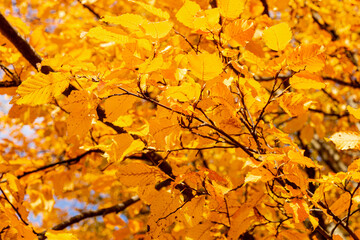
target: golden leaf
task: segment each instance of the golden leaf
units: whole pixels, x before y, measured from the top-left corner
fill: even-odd
[[[157,167],[150,166],[144,163],[136,162],[132,162],[132,163],[125,165],[121,165],[118,170],[116,174],[116,175],[119,179],[120,182],[126,186],[130,187],[134,187],[142,185],[147,185],[156,183],[159,180],[163,180],[167,179],[166,175]]]
[[[120,116],[125,115],[126,115],[128,111],[133,105],[137,99],[135,97],[128,95],[125,95],[121,96],[114,96],[109,98],[105,100],[104,107],[107,121],[112,122],[116,121]]]
[[[149,12],[157,16],[166,20],[168,20],[170,17],[170,15],[166,12],[162,10],[159,8],[157,8],[152,5],[144,3],[139,1],[130,0],[128,1],[133,2],[139,5]]]
[[[177,20],[186,26],[192,28],[194,28],[194,23],[195,17],[200,10],[201,12],[201,10],[200,6],[196,3],[188,0],[186,0],[184,4],[179,10],[176,15]]]
[[[218,0],[218,6],[220,10],[220,14],[224,17],[230,19],[234,19],[240,17],[240,15],[244,10],[244,6],[246,1],[242,0]]]
[[[287,23],[280,23],[264,30],[263,34],[263,38],[267,46],[271,49],[276,51],[280,51],[283,50],[290,41],[292,37],[291,29]]]
[[[67,128],[69,136],[78,135],[81,137],[85,136],[91,126],[92,120],[97,117],[96,110],[97,101],[92,94],[91,96],[87,91],[72,91],[70,95],[67,100],[68,102],[64,107],[70,114],[66,122],[67,124]]]
[[[132,136],[127,133],[123,133],[125,134],[120,134],[113,137],[112,141],[113,141],[110,147],[109,153],[110,157],[110,161],[117,161],[119,162],[123,160],[125,156],[141,151],[144,147],[145,146],[143,142],[142,141],[138,139],[134,140]]]
[[[191,239],[202,240],[214,239],[212,238],[214,237],[212,234],[210,230],[213,225],[214,227],[214,224],[209,221],[204,221],[206,222],[201,222],[193,227],[188,229],[187,237]]]
[[[329,139],[331,141],[335,144],[338,149],[342,150],[355,149],[359,149],[360,139],[360,134],[356,132],[336,132],[338,133],[334,133]]]
[[[91,29],[90,29],[88,33],[87,32],[87,37],[95,38],[96,39],[103,42],[113,42],[121,44],[124,44],[129,42],[129,38],[128,36],[116,33],[103,28],[104,27],[96,27]]]
[[[191,72],[193,74],[200,79],[206,81],[214,78],[218,76],[222,71],[222,69],[223,65],[221,59],[216,55],[218,54],[211,54],[207,52],[203,52],[203,53],[197,55],[193,54],[188,56],[189,63]]]
[[[350,205],[351,197],[350,193],[346,192],[345,192],[330,206],[330,210],[337,216],[338,216],[348,209]]]
[[[288,152],[288,156],[291,162],[297,163],[301,165],[301,166],[312,167],[314,167],[313,168],[317,166],[310,158],[304,156],[302,153],[291,150]]]
[[[146,22],[141,25],[141,26],[145,31],[145,33],[153,38],[157,38],[157,39],[165,37],[170,31],[172,29],[173,25],[173,23],[169,21],[163,21],[161,22]]]
[[[316,44],[305,44],[299,46],[295,48],[293,52],[288,56],[286,60],[288,65],[290,66],[288,67],[294,71],[296,71],[305,70],[313,73],[319,71],[324,68],[325,64],[325,58],[323,54],[322,54],[320,50],[320,46]]]
[[[279,104],[287,114],[291,117],[297,116],[305,113],[309,107],[312,102],[308,99],[302,94],[300,93],[295,93],[291,92],[293,93],[286,93],[284,94],[279,98],[276,100],[280,103]]]
[[[49,230],[48,230],[45,235],[46,236],[48,240],[77,240],[78,238],[73,235],[74,234],[68,233],[62,233],[57,231]]]
[[[360,109],[356,109],[348,105],[347,108],[347,109],[351,115],[357,119],[360,119]]]
[[[100,20],[111,24],[117,24],[127,28],[131,30],[137,30],[141,29],[138,27],[145,22],[147,22],[147,20],[141,16],[136,14],[122,14],[124,15],[116,16],[105,16]]]
[[[41,73],[39,73],[31,77],[30,77],[21,84],[17,90],[17,92],[20,96],[16,103],[19,104],[38,105],[48,103],[55,97],[59,96],[69,85],[70,80],[68,75],[63,73],[57,72],[52,72],[46,75]]]
[[[321,89],[326,87],[326,85],[323,81],[321,77],[309,72],[303,71],[293,75],[290,79],[290,83],[293,88],[298,89]]]

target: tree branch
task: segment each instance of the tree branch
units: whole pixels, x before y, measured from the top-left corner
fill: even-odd
[[[74,216],[67,220],[53,227],[52,230],[62,230],[69,226],[70,226],[83,220],[87,218],[102,216],[112,213],[118,213],[124,210],[131,205],[139,201],[140,199],[138,196],[134,196],[129,199],[119,204],[106,208],[104,208],[93,211],[84,212],[78,215]]]
[[[1,13],[0,14],[0,31],[19,51],[26,60],[36,69],[37,69],[37,63],[41,63],[42,59],[30,45],[11,25]],[[42,66],[40,70],[42,73],[47,74],[53,71],[53,69],[49,66]]]
[[[98,13],[93,10],[89,5],[82,3],[82,2],[81,0],[77,0],[77,2],[79,2],[83,7],[87,9],[98,19],[102,18],[101,17]]]
[[[70,164],[74,164],[80,161],[81,159],[82,158],[91,153],[97,152],[98,153],[103,153],[103,151],[98,149],[93,149],[95,150],[90,150],[74,158],[62,161],[57,162],[47,165],[41,167],[31,171],[25,172],[21,175],[17,176],[18,179],[20,179],[30,174],[44,170],[60,165]]]
[[[263,3],[264,9],[262,13],[263,14],[267,14],[265,15],[270,16],[269,13],[269,8],[266,0],[261,0],[262,5]]]
[[[12,81],[4,81],[0,82],[0,87],[12,87],[19,86],[21,83],[21,81],[17,74],[13,73],[10,69],[1,63],[0,62],[0,67],[8,77],[12,79]]]

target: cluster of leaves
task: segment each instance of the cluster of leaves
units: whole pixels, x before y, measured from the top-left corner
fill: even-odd
[[[8,0],[0,2],[0,66],[1,70],[0,93],[11,97],[10,104],[1,103],[0,125],[2,129],[0,165],[0,239],[245,239],[360,239],[360,160],[359,105],[360,73],[359,68],[360,26],[359,3],[351,0],[306,1],[300,0],[165,0],[147,1],[81,0],[75,1]],[[71,216],[64,201],[70,205],[81,204],[83,209],[73,208]]]

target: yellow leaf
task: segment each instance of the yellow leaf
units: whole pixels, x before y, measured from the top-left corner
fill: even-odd
[[[198,83],[183,82],[180,86],[172,86],[167,89],[164,93],[167,97],[183,102],[193,101],[199,98],[200,97],[201,87]]]
[[[360,139],[360,134],[356,132],[336,132],[338,133],[334,133],[329,139],[337,146],[335,147],[341,150],[354,149],[359,149]]]
[[[23,35],[29,35],[30,33],[30,27],[24,22],[27,22],[18,17],[14,17],[13,15],[9,14],[6,17],[7,20]]]
[[[179,10],[176,15],[177,20],[186,26],[192,28],[194,28],[194,23],[195,17],[200,10],[201,12],[201,10],[200,6],[196,3],[188,0],[186,0],[184,4]]]
[[[242,56],[243,56],[243,57],[247,62],[255,64],[262,69],[264,69],[265,65],[264,61],[253,53],[249,51],[245,50]]]
[[[164,61],[162,55],[159,55],[154,58],[149,58],[145,60],[146,61],[139,65],[138,66],[139,70],[137,70],[141,73],[148,73],[153,72],[158,70],[164,65]]]
[[[52,231],[47,231],[45,235],[46,236],[48,240],[77,240],[78,238],[73,235],[74,234],[68,233],[62,233],[54,231],[50,230]]]
[[[129,40],[128,36],[127,36],[120,34],[107,30],[102,27],[96,27],[91,29],[90,29],[88,33],[87,34],[88,37],[91,37],[103,42],[113,42],[121,44],[124,44],[129,42]]]
[[[263,34],[263,38],[267,46],[271,49],[276,51],[280,51],[283,50],[290,41],[292,37],[291,29],[287,23],[280,23],[264,30]]]
[[[20,96],[20,99],[17,100],[17,104],[39,105],[43,104],[48,103],[55,97],[61,95],[64,90],[69,86],[69,76],[63,73],[57,72],[52,72],[46,75],[41,73],[39,73],[31,77],[30,77],[21,84],[17,90],[17,92]]]
[[[193,23],[194,23],[194,28],[195,30],[199,30],[199,29],[204,32],[214,31],[214,27],[216,32],[216,26],[220,24],[217,23],[219,22],[220,14],[218,8],[213,8],[215,9],[209,9],[204,11],[198,12],[199,13],[195,15]]]
[[[116,175],[119,179],[120,182],[126,186],[131,187],[142,186],[152,184],[156,184],[157,181],[163,180],[167,179],[166,175],[157,167],[150,166],[144,163],[137,162],[133,162],[131,163],[126,165],[122,165],[120,166],[118,171],[117,171]]]
[[[222,71],[222,67],[223,67],[221,59],[218,57],[216,53],[215,54],[211,54],[207,52],[203,52],[203,53],[197,55],[193,54],[192,55],[188,55],[188,58],[190,66],[191,73],[193,74],[200,79],[205,80],[209,80],[214,78],[218,76]]]
[[[298,89],[321,89],[326,87],[326,86],[321,77],[309,72],[303,71],[293,75],[290,79],[290,83],[293,88]]]
[[[152,5],[137,1],[130,0],[128,1],[133,2],[139,5],[149,12],[157,16],[166,20],[168,20],[170,17],[170,15],[166,12],[160,9],[155,7]]]
[[[25,194],[25,191],[24,186],[22,186],[18,178],[13,175],[9,173],[5,175],[10,192],[17,202],[22,202]]]
[[[346,192],[345,192],[330,206],[330,210],[337,216],[338,216],[348,209],[350,204],[351,198],[351,197],[350,193]]]
[[[253,182],[259,182],[257,181],[265,182],[269,181],[275,177],[267,170],[260,167],[261,168],[256,168],[252,170],[252,171],[247,174],[244,182],[246,183]]]
[[[253,22],[249,20],[242,19],[238,19],[226,25],[226,26],[224,31],[226,35],[232,39],[233,39],[242,46],[245,47],[245,46],[252,38],[255,32],[255,26]]]
[[[126,133],[122,134],[119,134],[112,138],[113,143],[111,145],[109,153],[110,157],[110,161],[122,161],[126,155],[132,154],[140,151],[143,150],[144,146],[145,146],[143,142],[139,139],[135,140],[133,138],[130,134]]]
[[[120,116],[116,119],[117,120],[112,123],[115,125],[121,127],[128,127],[132,125],[134,121],[133,116],[131,115],[122,115],[124,116]]]
[[[157,38],[157,39],[165,37],[170,31],[172,29],[173,25],[173,23],[169,21],[163,21],[161,22],[146,22],[141,25],[141,26],[145,31],[145,33],[153,38]]]
[[[220,10],[220,14],[224,17],[230,19],[234,19],[240,17],[240,15],[244,10],[244,6],[246,1],[242,0],[218,0],[218,6]]]
[[[308,216],[311,223],[313,227],[313,229],[316,229],[319,224],[319,222],[318,218],[315,217],[309,214],[309,216]]]
[[[118,24],[131,30],[137,30],[141,29],[138,27],[145,22],[147,22],[147,20],[141,16],[136,14],[122,14],[124,15],[116,16],[106,16],[100,20],[112,24]]]
[[[348,105],[347,108],[347,109],[351,115],[355,117],[356,119],[360,119],[360,109],[356,109]]]

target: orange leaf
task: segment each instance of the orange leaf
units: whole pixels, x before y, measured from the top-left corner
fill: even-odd
[[[325,58],[323,54],[322,54],[320,50],[320,46],[316,44],[306,44],[296,47],[295,49],[287,58],[286,60],[290,68],[294,71],[296,71],[305,70],[313,73],[319,71],[324,68],[325,64]]]
[[[326,87],[326,86],[321,77],[309,72],[303,71],[293,75],[290,79],[290,83],[293,88],[298,89],[321,89]]]
[[[338,216],[348,209],[350,204],[351,198],[351,197],[350,193],[346,192],[345,192],[330,206],[330,210],[337,216]]]
[[[227,36],[233,39],[237,42],[242,46],[244,47],[252,38],[255,32],[255,26],[253,22],[249,20],[241,19],[237,19],[226,26],[224,31]]]
[[[295,223],[299,223],[305,221],[309,216],[309,209],[307,204],[304,200],[294,198],[296,199],[292,199],[291,202],[285,202],[284,209],[285,207],[286,212],[293,214],[294,219]]]
[[[131,187],[136,187],[136,186],[153,184],[157,182],[157,180],[163,180],[167,179],[166,175],[158,168],[156,167],[150,166],[144,163],[136,162],[132,162],[132,163],[125,165],[121,165],[118,170],[116,174],[116,175],[119,179],[120,182],[126,186]]]

